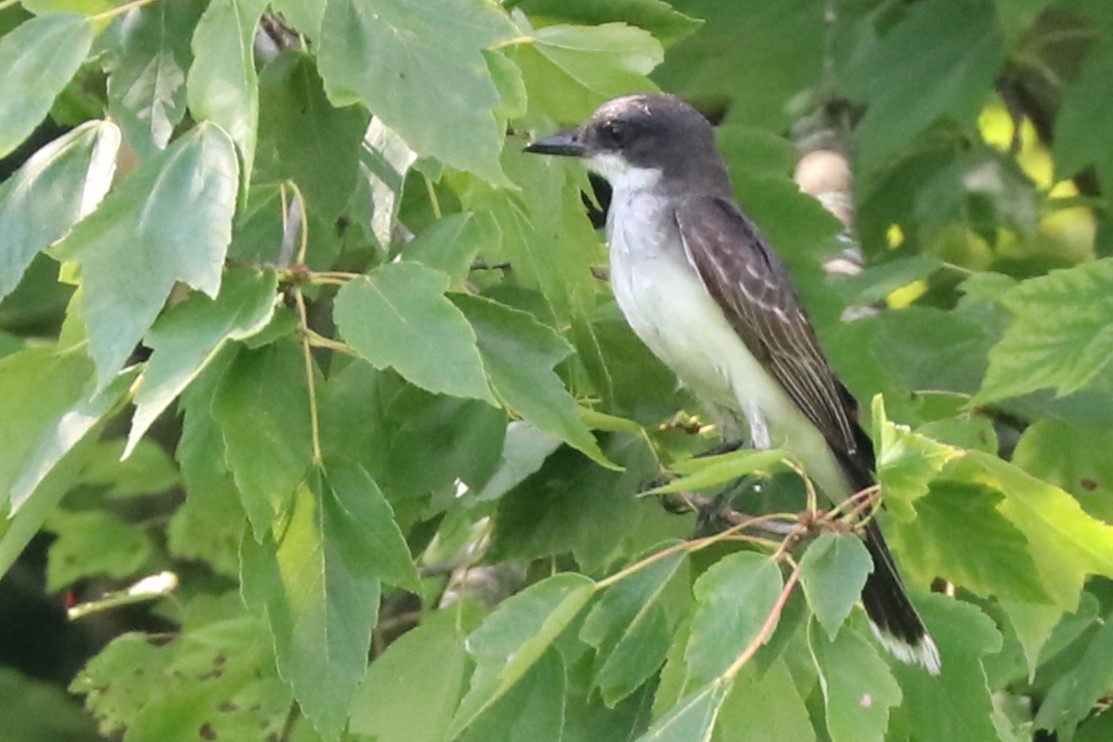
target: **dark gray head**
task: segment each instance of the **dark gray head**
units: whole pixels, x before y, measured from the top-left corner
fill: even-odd
[[[575,129],[559,133],[528,145],[526,152],[583,158],[588,166],[608,180],[617,189],[655,180],[654,174],[663,174],[666,188],[678,191],[730,196],[730,186],[725,166],[715,144],[712,127],[698,111],[675,96],[664,94],[639,94],[612,99],[598,108],[587,121]]]

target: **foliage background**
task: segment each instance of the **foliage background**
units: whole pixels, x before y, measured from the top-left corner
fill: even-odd
[[[1105,0],[675,0],[505,0],[152,0],[2,0],[0,17],[0,509],[0,728],[15,739],[502,739],[1110,739],[1113,679],[1113,372],[1113,94],[1113,6]],[[736,506],[747,512],[801,512],[803,486],[771,455],[686,460],[713,442],[692,402],[626,328],[609,295],[594,189],[578,165],[520,154],[528,138],[580,120],[607,97],[659,87],[683,95],[715,119],[740,200],[789,262],[833,363],[865,406],[881,455],[885,531],[944,656],[940,678],[894,663],[872,640],[854,603],[868,567],[853,535],[827,533],[790,557],[774,543],[692,538],[698,519],[637,495],[664,466],[687,476],[676,488],[714,490],[744,473]],[[840,223],[789,179],[801,150],[840,146],[852,154],[854,222],[865,268],[850,277],[828,277],[821,265],[847,247]]]

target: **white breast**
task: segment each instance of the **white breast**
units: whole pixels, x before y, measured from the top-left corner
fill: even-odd
[[[821,434],[802,414],[780,386],[755,359],[727,319],[684,254],[668,200],[652,193],[653,178],[644,174],[636,179],[616,179],[607,226],[613,293],[627,321],[641,339],[711,411],[729,418],[718,421],[730,427],[748,427],[752,444],[757,448],[786,447],[809,463],[809,470],[821,488],[846,490],[845,482]]]

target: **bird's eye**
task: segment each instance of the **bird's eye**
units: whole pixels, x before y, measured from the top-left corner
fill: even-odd
[[[615,121],[605,121],[600,127],[599,131],[601,143],[607,146],[615,147],[621,145],[625,140],[627,133],[626,127]]]

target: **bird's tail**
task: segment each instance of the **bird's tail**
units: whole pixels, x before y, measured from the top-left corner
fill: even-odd
[[[883,536],[875,520],[871,519],[866,526],[865,543],[873,561],[873,570],[868,577],[863,590],[862,599],[871,627],[880,643],[898,659],[906,663],[923,665],[933,676],[940,672],[941,662],[938,649],[921,618],[909,599]]]

